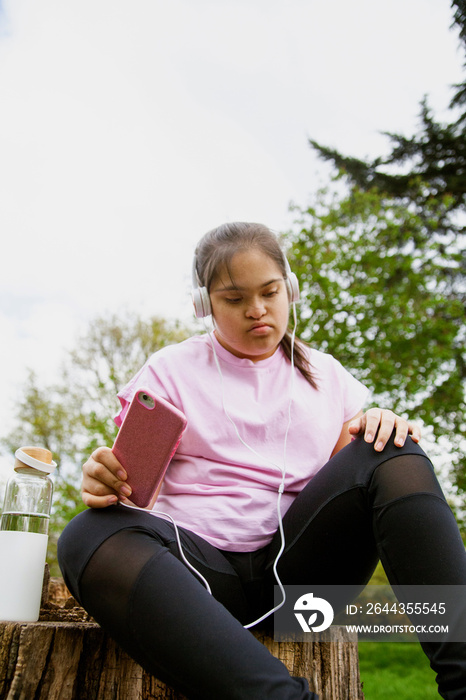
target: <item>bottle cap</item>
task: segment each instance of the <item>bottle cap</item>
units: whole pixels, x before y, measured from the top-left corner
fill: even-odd
[[[44,448],[34,447],[21,447],[15,453],[15,470],[23,468],[27,466],[42,472],[50,474],[56,469],[57,465],[52,459],[52,453],[48,450]]]

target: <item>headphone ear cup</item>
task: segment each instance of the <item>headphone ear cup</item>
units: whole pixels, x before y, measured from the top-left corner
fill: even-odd
[[[290,271],[289,270],[286,280],[286,285],[287,289],[290,299],[291,303],[299,301],[300,297],[299,283],[296,274]]]
[[[202,299],[203,315],[205,317],[211,315],[212,311],[210,297],[208,291],[206,287],[201,287],[199,291]]]
[[[198,318],[203,318],[212,314],[212,312],[210,299],[208,291],[205,286],[199,286],[199,280],[197,272],[197,264],[196,253],[193,258],[192,269],[192,299],[194,307],[195,316]]]
[[[195,316],[198,318],[202,317],[202,305],[200,296],[199,292],[199,288],[194,288],[191,293]]]
[[[195,313],[196,318],[203,318],[212,314],[211,307],[210,298],[206,287],[197,287],[192,290],[192,297]]]

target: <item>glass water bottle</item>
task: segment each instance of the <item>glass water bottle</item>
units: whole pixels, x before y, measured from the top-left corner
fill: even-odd
[[[52,501],[53,485],[50,475],[56,468],[51,452],[43,448],[31,447],[23,447],[15,452],[15,472],[7,484],[0,526],[0,620],[19,621],[38,621],[48,538],[48,528]]]

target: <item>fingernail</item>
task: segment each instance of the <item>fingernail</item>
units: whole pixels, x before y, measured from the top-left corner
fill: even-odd
[[[370,433],[369,432],[366,436],[366,441],[368,442],[372,442],[373,438],[373,435]]]
[[[404,445],[404,440],[401,438],[397,438],[395,442],[396,445],[401,447],[402,446]]]
[[[379,441],[376,445],[375,448],[376,451],[382,451],[383,447],[383,443]]]
[[[131,488],[127,485],[126,484],[122,486],[121,486],[119,490],[121,494],[125,495],[126,496],[130,496],[132,492]]]
[[[126,473],[122,470],[120,470],[117,472],[117,476],[120,480],[125,481],[127,477]]]

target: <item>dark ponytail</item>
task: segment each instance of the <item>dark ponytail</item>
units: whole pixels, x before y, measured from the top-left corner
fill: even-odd
[[[293,352],[293,360],[295,366],[314,389],[318,389],[317,383],[313,375],[306,351],[306,346],[304,342],[297,338],[295,338]],[[287,330],[280,343],[281,346],[287,358],[291,361],[291,341],[292,335],[289,329]]]

